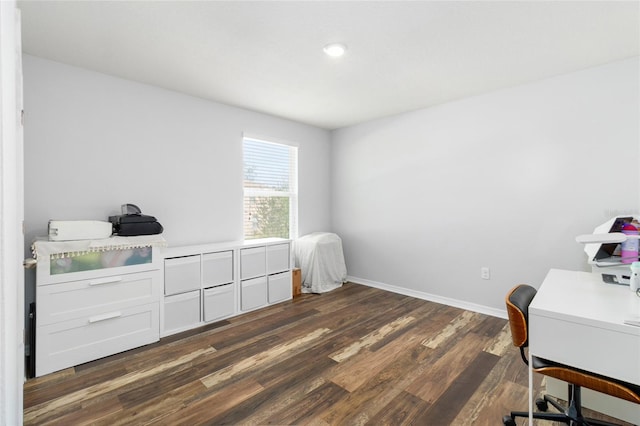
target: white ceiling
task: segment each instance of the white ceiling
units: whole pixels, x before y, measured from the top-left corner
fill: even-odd
[[[23,49],[26,53],[240,107],[263,112],[328,129],[333,129],[524,83],[633,56],[640,55],[640,3],[636,1],[527,1],[523,2],[487,1],[255,1],[18,1],[22,14]],[[342,42],[348,46],[347,54],[338,60],[327,57],[321,49],[329,42]]]

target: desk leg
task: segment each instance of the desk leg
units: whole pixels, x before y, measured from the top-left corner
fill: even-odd
[[[529,426],[533,426],[533,415],[532,417],[533,409],[533,397],[534,399],[533,390],[533,380],[532,361],[532,357],[530,351],[528,354],[529,367],[528,365],[529,392],[528,394],[529,396],[528,400],[529,410]]]

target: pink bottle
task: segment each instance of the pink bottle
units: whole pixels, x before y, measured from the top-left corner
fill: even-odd
[[[639,252],[639,245],[640,241],[636,238],[632,239],[630,238],[625,241],[621,243],[621,253],[622,263],[629,264],[634,262],[638,260]],[[622,234],[636,236],[638,235],[638,229],[633,225],[627,222],[622,229]]]

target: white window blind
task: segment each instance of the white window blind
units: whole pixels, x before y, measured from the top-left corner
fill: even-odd
[[[249,239],[275,237],[297,238],[297,148],[288,145],[244,137],[243,142],[244,182],[244,238]]]

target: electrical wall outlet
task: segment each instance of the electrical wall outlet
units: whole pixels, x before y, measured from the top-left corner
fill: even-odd
[[[481,270],[481,278],[485,280],[489,280],[490,278],[490,271],[489,267],[482,267]]]

